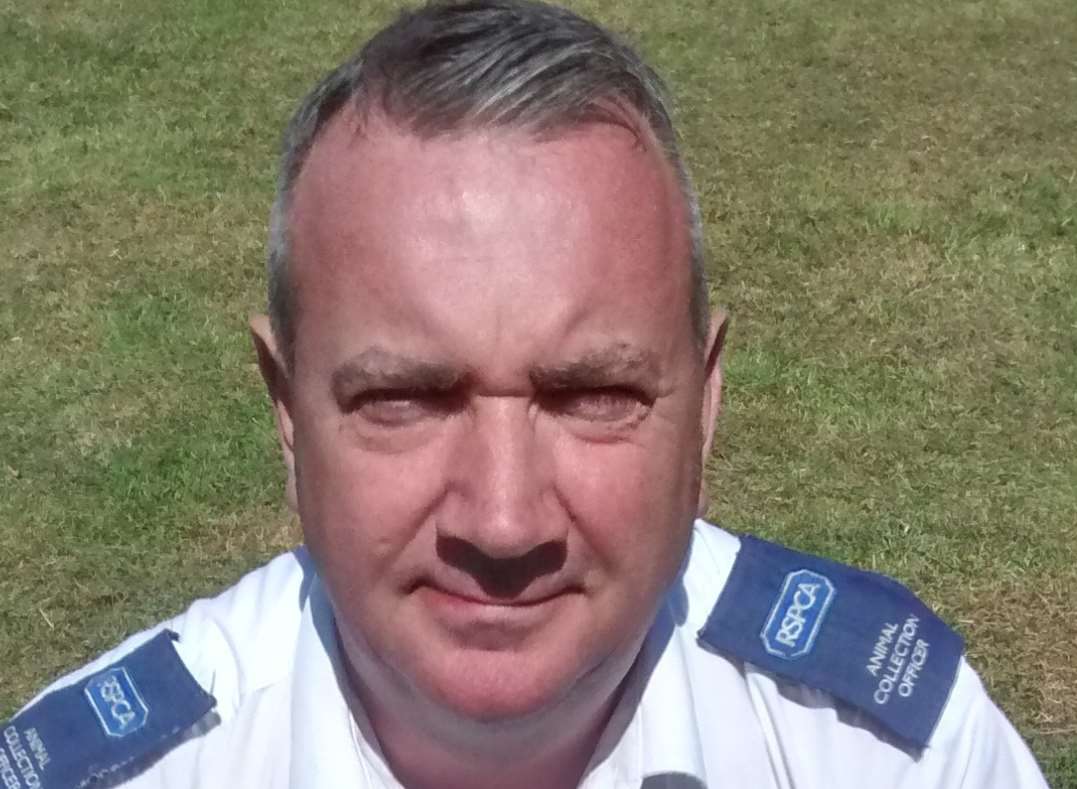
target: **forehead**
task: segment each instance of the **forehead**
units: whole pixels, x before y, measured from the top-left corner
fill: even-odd
[[[653,144],[616,125],[594,123],[541,139],[523,131],[498,129],[460,132],[425,140],[377,119],[358,122],[347,114],[331,122],[313,148],[295,189],[291,215],[293,280],[298,286],[297,351],[310,331],[332,330],[363,334],[380,330],[445,333],[461,310],[469,310],[473,329],[523,341],[541,328],[560,334],[588,313],[630,314],[688,313],[690,246],[686,211],[673,172]]]

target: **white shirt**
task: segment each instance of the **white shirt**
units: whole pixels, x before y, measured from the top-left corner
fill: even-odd
[[[976,674],[962,658],[954,685],[927,748],[906,751],[866,717],[821,692],[780,678],[701,647],[696,638],[724,587],[741,543],[735,536],[697,520],[689,560],[664,603],[582,784],[582,789],[701,789],[957,789],[1028,789],[1047,786],[1025,744],[987,696]],[[46,693],[96,674],[166,628],[178,633],[177,652],[195,680],[218,700],[214,714],[142,773],[122,784],[125,789],[384,789],[399,787],[381,754],[368,722],[353,718],[346,682],[342,680],[330,605],[308,554],[301,548],[271,561],[216,598],[196,602],[182,615],[136,636],[50,687]]]

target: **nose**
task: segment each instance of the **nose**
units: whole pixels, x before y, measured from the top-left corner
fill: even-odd
[[[452,494],[437,519],[439,539],[467,543],[470,549],[491,560],[522,559],[537,550],[544,552],[566,540],[568,516],[559,503],[553,480],[553,458],[555,435],[541,435],[541,427],[530,413],[525,397],[484,397],[472,408],[472,419],[462,427],[451,460],[453,468],[450,473]]]

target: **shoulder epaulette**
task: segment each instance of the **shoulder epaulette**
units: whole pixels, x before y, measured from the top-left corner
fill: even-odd
[[[889,578],[743,535],[740,549],[726,585],[699,636],[704,645],[713,650],[750,663],[770,673],[828,693],[868,715],[897,737],[921,749],[928,744],[956,677],[963,649],[962,639],[905,587]]]
[[[75,789],[111,786],[135,774],[179,743],[216,705],[215,699],[194,680],[174,648],[175,633],[163,631],[115,663],[89,677],[45,695],[6,724],[0,737],[0,785],[10,789]]]

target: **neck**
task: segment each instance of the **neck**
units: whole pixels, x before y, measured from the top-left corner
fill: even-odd
[[[409,789],[500,789],[515,786],[531,789],[571,789],[580,783],[602,732],[602,726],[593,724],[577,738],[559,738],[557,742],[535,740],[529,748],[517,743],[506,743],[503,737],[488,737],[485,746],[466,753],[420,736],[412,730],[390,730],[383,721],[378,733],[386,759],[401,783]],[[489,748],[496,740],[502,746],[495,749]]]
[[[570,789],[579,785],[620,696],[617,691],[586,710],[577,704],[573,709],[538,715],[534,720],[479,722],[448,717],[431,710],[417,710],[410,705],[390,704],[354,675],[350,678],[386,760],[400,784],[409,789],[499,789],[516,786],[532,789]]]

